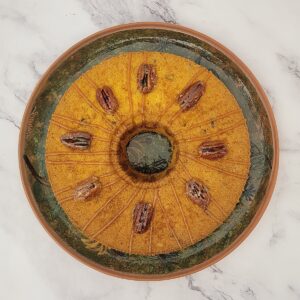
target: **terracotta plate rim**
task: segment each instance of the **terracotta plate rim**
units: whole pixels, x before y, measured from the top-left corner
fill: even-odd
[[[233,53],[223,45],[206,35],[194,30],[180,25],[157,22],[138,22],[119,25],[97,32],[83,39],[67,50],[53,62],[38,82],[32,93],[26,106],[21,125],[19,137],[18,157],[22,183],[24,189],[31,208],[41,224],[48,233],[55,241],[60,246],[72,256],[86,265],[100,272],[117,277],[134,280],[163,280],[175,278],[188,275],[204,269],[216,263],[232,252],[235,249],[248,237],[258,223],[266,209],[270,201],[275,185],[278,173],[279,159],[279,148],[278,133],[274,116],[271,106],[265,93],[261,85],[247,66]],[[88,259],[77,252],[63,241],[45,220],[40,211],[33,195],[26,175],[26,171],[22,156],[25,144],[25,131],[33,104],[36,97],[44,86],[53,70],[68,57],[82,47],[99,38],[118,32],[133,29],[162,29],[179,32],[192,36],[205,42],[219,50],[235,63],[242,71],[250,81],[258,94],[267,113],[272,133],[272,138],[274,150],[270,180],[265,194],[257,211],[249,224],[243,232],[226,248],[211,258],[195,266],[170,273],[164,274],[151,275],[127,273],[114,270],[104,267]]]

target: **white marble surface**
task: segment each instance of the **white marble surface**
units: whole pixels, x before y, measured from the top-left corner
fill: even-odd
[[[143,299],[147,300],[158,299],[300,299],[300,150],[300,0],[275,1],[269,0],[262,1],[256,0],[249,1],[233,0],[221,1],[184,0],[136,1],[122,0],[117,1],[53,0],[0,0],[0,172],[0,299],[98,299]],[[135,282],[113,278],[94,271],[75,260],[57,246],[40,225],[34,216],[25,197],[20,180],[17,158],[18,138],[20,123],[27,100],[37,81],[52,61],[75,42],[96,31],[113,25],[135,21],[160,21],[178,23],[200,31],[216,39],[235,52],[250,68],[261,82],[271,101],[279,128],[281,160],[278,181],[271,203],[261,221],[249,238],[234,252],[217,264],[199,273],[179,279],[161,282]]]

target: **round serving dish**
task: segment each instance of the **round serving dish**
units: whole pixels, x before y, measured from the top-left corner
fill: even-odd
[[[216,262],[228,254],[244,240],[258,222],[268,204],[275,184],[278,167],[278,137],[274,118],[270,105],[262,88],[251,72],[236,56],[223,46],[205,35],[178,25],[158,23],[135,23],[110,28],[92,35],[81,41],[67,51],[54,62],[43,76],[33,92],[26,108],[21,128],[19,146],[19,160],[22,182],[31,206],[41,223],[54,240],[73,256],[95,269],[114,276],[138,280],[155,280],[168,279],[185,275],[198,271]],[[80,75],[104,59],[127,51],[156,51],[174,54],[187,58],[207,68],[222,81],[235,97],[246,119],[251,143],[251,165],[248,180],[239,202],[227,220],[209,236],[193,245],[177,252],[152,256],[132,255],[111,249],[103,252],[101,245],[86,245],[84,236],[69,220],[56,200],[50,185],[45,164],[45,144],[50,118],[63,94]]]

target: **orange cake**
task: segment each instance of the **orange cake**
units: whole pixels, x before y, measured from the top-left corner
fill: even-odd
[[[74,82],[64,94],[53,113],[48,131],[46,145],[46,162],[48,177],[57,200],[71,221],[89,240],[126,253],[152,255],[177,251],[194,244],[209,235],[224,222],[234,209],[243,191],[248,175],[250,163],[250,149],[247,125],[242,112],[234,97],[222,82],[205,68],[183,57],[159,52],[132,52],[111,57],[94,66]]]

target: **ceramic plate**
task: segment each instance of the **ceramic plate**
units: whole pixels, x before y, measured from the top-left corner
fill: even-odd
[[[105,273],[126,278],[140,280],[153,280],[166,279],[185,275],[202,269],[218,261],[239,245],[257,224],[270,199],[276,179],[278,164],[278,141],[275,121],[268,101],[260,85],[246,66],[230,51],[212,39],[198,32],[176,25],[157,23],[136,23],[111,28],[97,33],[83,40],[67,51],[55,61],[41,79],[31,96],[24,115],[20,136],[19,149],[19,157],[21,174],[25,191],[35,213],[49,234],[70,254],[90,266]],[[71,223],[57,202],[49,183],[45,163],[45,142],[50,119],[61,97],[74,81],[90,68],[105,59],[129,51],[157,51],[179,55],[207,68],[222,81],[235,97],[245,117],[249,132],[251,147],[251,165],[248,179],[239,202],[227,220],[210,235],[204,239],[189,247],[177,252],[152,256],[131,255],[111,249],[101,251],[102,245],[88,245],[84,242],[86,237]]]

